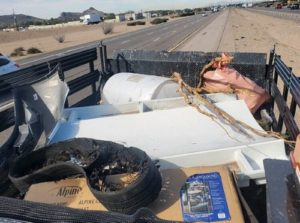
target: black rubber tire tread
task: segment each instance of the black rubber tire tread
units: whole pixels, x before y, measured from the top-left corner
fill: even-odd
[[[98,194],[99,198],[100,201],[104,204],[112,204],[116,206],[117,207],[122,206],[126,203],[129,206],[142,202],[149,197],[151,197],[150,195],[156,192],[157,193],[156,189],[157,190],[159,187],[159,192],[162,185],[161,177],[160,176],[158,171],[152,170],[154,171],[149,171],[147,176],[145,178],[147,181],[145,182],[140,182],[136,185],[137,191],[129,197],[123,198],[121,199],[116,196],[104,196],[102,195],[106,193],[102,193]],[[148,185],[148,180],[149,178],[149,183]]]
[[[0,217],[23,221],[33,222],[38,223],[62,222],[67,223],[86,223],[88,222],[99,223],[164,223],[172,222],[173,221],[168,221],[157,218],[149,209],[144,208],[140,209],[132,215],[128,215],[117,213],[102,211],[88,211],[52,205],[33,202],[9,198],[4,197],[0,197]]]
[[[110,192],[102,192],[94,188],[90,185],[91,190],[94,195],[108,210],[122,212],[122,213],[131,214],[135,212],[138,207],[145,207],[158,196],[162,186],[161,180],[161,176],[157,168],[150,158],[148,157],[146,153],[139,150],[135,148],[130,148],[130,152],[136,154],[140,160],[146,160],[146,165],[147,165],[144,169],[144,171],[139,178],[128,187],[118,191]],[[124,150],[128,148],[123,148]]]
[[[50,181],[56,181],[70,177],[75,176],[84,176],[84,172],[79,166],[72,164],[68,163],[64,163],[62,164],[58,164],[47,167],[46,167],[31,174],[20,177],[13,177],[12,175],[8,175],[11,181],[17,187],[22,194],[26,193],[31,185],[33,184]]]
[[[10,197],[15,197],[20,193],[19,191],[9,179],[7,179],[7,181],[1,185],[0,190],[0,192],[1,196]]]
[[[11,135],[7,141],[0,147],[0,177],[1,181],[0,186],[0,196],[10,196],[15,193],[13,192],[12,194],[9,189],[9,191],[7,191],[8,189],[7,184],[11,184],[11,183],[8,176],[9,172],[9,168],[10,166],[11,160],[14,160],[16,158],[15,149],[13,146],[14,140],[17,136],[17,128],[15,127]]]
[[[14,184],[22,193],[26,193],[30,186],[35,183],[54,181],[76,176],[82,176],[86,177],[89,188],[94,195],[107,209],[124,213],[134,213],[138,208],[145,207],[157,197],[162,187],[162,179],[157,167],[147,154],[143,151],[132,147],[128,148],[116,143],[104,141],[82,138],[78,138],[48,146],[32,152],[23,157],[19,157],[10,170],[9,177]],[[134,182],[123,189],[112,192],[102,192],[92,187],[90,180],[90,175],[93,169],[101,167],[114,158],[121,159],[126,162],[130,161],[143,168],[139,176]],[[87,166],[83,167],[70,162],[61,162],[52,164],[45,166],[41,165],[50,157],[61,153],[65,150],[68,151],[73,150],[80,151],[81,156],[88,160],[87,155],[92,153],[97,155]],[[41,168],[31,172],[37,161]]]
[[[102,200],[106,200],[106,198],[111,201],[116,203],[120,202],[120,197],[124,200],[129,200],[131,197],[141,193],[141,191],[143,191],[145,186],[149,185],[154,178],[153,176],[155,172],[154,168],[156,168],[151,162],[153,162],[149,159],[147,160],[148,164],[144,171],[141,175],[131,186],[131,188],[127,187],[120,191],[110,192],[102,192],[98,190],[94,189],[93,191],[98,194],[96,195],[101,197]],[[122,196],[126,196],[127,197],[122,197]]]
[[[124,200],[121,202],[116,202],[118,203],[112,202],[107,202],[101,201],[101,198],[99,199],[103,205],[109,209],[109,210],[122,213],[131,214],[135,212],[138,208],[143,207],[144,207],[156,199],[161,189],[161,180],[158,180],[160,176],[156,176],[152,178],[154,179],[150,185],[142,190],[141,193],[137,194],[133,197],[132,196],[130,201]],[[151,189],[147,190],[148,187]],[[130,207],[128,208],[123,208],[125,207]]]
[[[74,176],[86,176],[85,170],[78,165],[68,162],[61,162],[46,166],[34,171],[30,173],[24,173],[24,169],[27,170],[36,165],[36,163],[41,163],[48,159],[49,157],[59,155],[63,152],[67,152],[75,150],[81,153],[79,154],[86,158],[90,153],[96,151],[91,148],[95,140],[87,139],[75,139],[51,145],[29,153],[24,156],[19,157],[12,165],[9,171],[9,178],[20,191],[22,193],[26,193],[31,185],[37,183],[51,181],[55,181],[63,179]]]

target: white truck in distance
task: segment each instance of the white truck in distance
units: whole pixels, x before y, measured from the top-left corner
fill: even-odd
[[[100,16],[99,15],[91,14],[87,14],[89,15],[85,15],[81,17],[81,20],[84,22],[82,23],[88,25],[91,24],[97,24],[101,22],[102,21]]]

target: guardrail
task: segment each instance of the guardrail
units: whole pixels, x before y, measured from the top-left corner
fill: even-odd
[[[276,17],[281,18],[292,20],[300,20],[300,14],[296,13],[288,12],[281,12],[279,8],[278,11],[274,11],[259,9],[247,9],[250,11],[254,11],[258,13],[265,14],[263,15],[268,15]]]
[[[297,136],[300,132],[295,119],[296,110],[300,108],[300,78],[295,75],[292,70],[282,61],[280,56],[276,54],[273,49],[270,55],[270,61],[269,68],[270,66],[269,74],[271,78],[270,87],[270,91],[272,98],[273,118],[274,116],[273,130],[282,133],[284,124],[286,131],[285,133],[292,139],[295,140]],[[275,103],[279,111],[279,115],[278,119],[274,118],[277,116],[274,113],[274,107]],[[280,78],[283,84],[282,89],[282,93],[279,89],[281,85],[278,78]]]

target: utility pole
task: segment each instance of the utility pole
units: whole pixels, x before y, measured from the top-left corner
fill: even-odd
[[[17,32],[18,30],[17,19],[13,8],[13,16],[14,22],[14,26],[16,29]]]

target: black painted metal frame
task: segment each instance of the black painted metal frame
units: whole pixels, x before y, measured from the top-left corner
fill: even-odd
[[[292,68],[288,67],[282,60],[280,56],[276,54],[275,49],[270,52],[270,56],[268,68],[266,77],[270,80],[269,85],[269,91],[272,97],[272,102],[273,114],[272,114],[274,121],[273,126],[273,130],[277,132],[283,133],[284,126],[286,131],[284,132],[290,139],[295,140],[299,133],[299,128],[295,119],[297,108],[299,109],[300,105],[300,78],[293,73]],[[275,113],[274,115],[275,106],[276,105],[279,111],[279,116],[277,120]],[[279,89],[283,88],[282,93]]]
[[[70,90],[69,92],[69,96],[75,93],[88,86],[92,85],[92,95],[97,95],[98,94],[96,85],[99,79],[100,72],[94,68],[94,63],[98,58],[97,52],[97,48],[94,48],[86,50],[80,52],[69,55],[56,58],[47,62],[42,63],[38,64],[4,75],[0,75],[0,98],[5,97],[11,100],[11,90],[16,86],[31,83],[39,79],[48,74],[49,71],[59,64],[60,66],[60,78],[65,81],[66,77],[66,72],[83,65],[88,64],[89,66],[89,71],[86,73],[74,79],[67,82]],[[8,128],[14,124],[14,110],[12,102],[10,106],[4,110],[0,111],[0,132]],[[68,107],[68,100],[66,103],[66,107]],[[95,98],[99,98],[99,96],[95,96]]]

